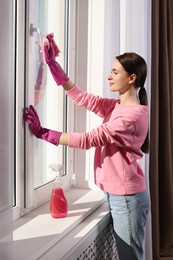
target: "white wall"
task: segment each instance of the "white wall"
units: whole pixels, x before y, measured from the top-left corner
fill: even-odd
[[[12,195],[13,191],[12,186],[13,162],[13,68],[13,52],[12,54],[13,34],[12,30],[13,22],[13,18],[12,1],[8,0],[1,0],[0,5],[0,18],[1,30],[0,53],[0,258],[4,260],[12,259],[12,250],[11,246],[12,236]]]

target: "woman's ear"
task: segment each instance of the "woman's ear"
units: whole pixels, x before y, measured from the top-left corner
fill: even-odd
[[[136,74],[131,74],[129,78],[129,82],[130,84],[134,84],[137,78]]]

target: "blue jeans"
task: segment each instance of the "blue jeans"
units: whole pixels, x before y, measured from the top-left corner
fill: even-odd
[[[118,251],[120,260],[143,260],[143,249],[144,231],[147,215],[149,211],[149,197],[147,191],[131,195],[126,195],[120,196],[107,193],[107,199],[110,211],[112,217],[115,237]]]

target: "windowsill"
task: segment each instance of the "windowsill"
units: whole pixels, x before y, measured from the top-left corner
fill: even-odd
[[[51,217],[49,210],[49,203],[46,203],[43,205],[24,216],[14,222],[13,242],[14,248],[14,259],[18,260],[31,259],[36,259],[47,251],[64,237],[85,219],[101,205],[104,201],[104,193],[100,191],[77,189],[72,188],[65,193],[69,206],[68,214],[66,218],[59,219],[55,219]]]

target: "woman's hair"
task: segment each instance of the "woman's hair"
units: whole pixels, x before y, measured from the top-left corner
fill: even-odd
[[[135,74],[136,76],[136,80],[134,84],[137,89],[139,88],[139,92],[138,92],[140,104],[143,105],[148,105],[148,101],[146,89],[145,89],[144,85],[147,74],[147,66],[145,60],[139,55],[135,53],[131,52],[127,53],[125,53],[116,57],[116,58],[121,64],[129,75]],[[142,146],[141,145],[141,149],[144,153],[148,153],[149,151],[149,132],[148,130],[146,138]]]

